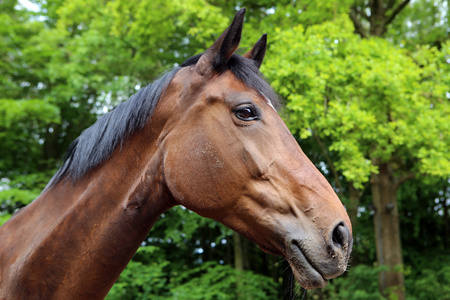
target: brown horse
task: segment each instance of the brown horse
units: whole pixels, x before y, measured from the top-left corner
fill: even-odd
[[[228,28],[209,49],[185,62],[142,90],[83,132],[70,146],[62,166],[40,196],[0,228],[0,299],[99,299],[104,297],[147,235],[158,216],[171,207],[181,204],[203,216],[215,219],[256,243],[266,252],[284,256],[290,264],[297,280],[305,288],[324,287],[327,281],[345,272],[352,243],[351,224],[342,204],[326,180],[304,154],[275,110],[279,105],[276,95],[258,73],[266,50],[266,35],[262,37],[248,53],[242,56],[234,54],[240,40],[245,10],[240,10]]]

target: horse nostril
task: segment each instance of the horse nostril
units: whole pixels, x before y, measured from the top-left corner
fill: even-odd
[[[341,248],[341,249],[347,247],[349,242],[350,231],[349,230],[347,226],[342,222],[335,227],[332,233],[332,240],[334,245]]]

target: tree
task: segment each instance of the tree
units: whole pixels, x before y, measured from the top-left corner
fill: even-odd
[[[278,58],[264,68],[276,88],[287,101],[288,114],[287,120],[291,129],[303,138],[313,135],[321,139],[331,139],[329,149],[340,154],[335,166],[357,189],[370,182],[375,212],[375,233],[377,237],[377,252],[378,262],[389,267],[389,271],[380,273],[380,288],[387,293],[386,288],[393,287],[400,298],[404,297],[403,286],[403,276],[399,267],[403,265],[400,240],[398,217],[397,189],[405,180],[424,174],[445,177],[450,174],[449,155],[447,150],[450,144],[449,137],[444,134],[450,129],[446,118],[450,108],[446,92],[449,82],[446,74],[448,67],[446,57],[450,48],[446,43],[440,52],[437,48],[422,47],[412,53],[395,47],[385,40],[377,38],[362,39],[352,34],[353,29],[349,20],[342,16],[333,22],[307,27],[297,26],[290,30],[279,31],[270,56]]]
[[[409,0],[390,0],[386,1],[380,0],[369,1],[355,0],[352,6],[349,15],[354,24],[355,30],[361,37],[367,38],[371,36],[376,36],[380,37],[384,35],[388,29],[389,26],[411,1]]]
[[[151,81],[162,71],[205,49],[217,37],[229,19],[220,12],[220,8],[209,5],[204,1],[123,1],[107,2],[94,1],[37,1],[43,9],[35,14],[18,9],[17,1],[11,1],[0,29],[5,45],[0,51],[2,58],[2,88],[10,84],[14,89],[8,87],[3,94],[11,98],[0,100],[1,158],[0,225],[18,209],[32,201],[41,192],[69,143],[101,115],[118,103],[127,99],[135,90]],[[196,268],[198,278],[212,265],[202,265],[207,260],[223,261],[213,268],[222,276],[238,276],[226,265],[233,265],[232,233],[213,222],[179,209],[171,211],[172,219],[157,228],[163,238],[146,241],[150,247],[142,252],[130,266],[131,273],[125,272],[123,278],[131,279],[131,286],[140,288],[149,271],[164,275],[162,279],[156,275],[148,279],[167,283],[165,276],[172,278],[180,277],[178,284],[190,283],[180,273]],[[148,262],[154,253],[169,253],[166,258],[173,262],[171,270],[165,268],[165,255],[157,260],[157,266]],[[258,277],[247,271],[244,276],[252,279],[255,285],[253,291],[257,295]],[[225,288],[232,289],[236,286],[236,279],[232,277]],[[145,273],[137,275],[134,266],[142,267]],[[264,284],[272,293],[276,293],[273,284]],[[243,295],[248,293],[244,285],[238,292]],[[188,218],[191,226],[183,226]],[[206,286],[200,286],[198,291],[206,290]],[[162,288],[157,293],[169,293]],[[118,287],[130,288],[126,283]],[[180,251],[174,251],[175,243]],[[199,236],[190,236],[195,231]],[[201,254],[200,249],[205,255],[204,261]]]
[[[353,266],[348,276],[332,281],[330,287],[313,296],[320,298],[377,297],[376,276],[401,263],[401,255],[388,267],[373,267],[376,256],[373,228],[384,228],[372,220],[374,216],[399,216],[400,229],[403,258],[407,266],[394,269],[410,275],[405,278],[407,291],[419,299],[445,296],[447,291],[438,285],[446,286],[450,273],[439,265],[449,260],[444,251],[449,235],[448,138],[448,98],[449,75],[448,13],[443,10],[447,1],[313,1],[268,0],[222,1],[191,0],[187,1],[99,1],[34,0],[42,9],[34,13],[19,7],[16,0],[0,2],[0,92],[0,225],[15,211],[35,198],[45,186],[70,142],[107,110],[124,100],[164,70],[205,49],[225,27],[238,6],[249,8],[244,39],[251,46],[265,30],[269,35],[269,50],[262,68],[287,105],[284,115],[303,148],[330,181],[345,204],[352,219],[355,237]],[[293,298],[298,291],[291,293],[293,282],[278,258],[263,254],[241,238],[236,238],[230,230],[181,208],[168,211],[157,223],[152,234],[111,293],[112,298],[122,297],[125,290],[132,298],[150,296],[157,298],[172,298],[188,289],[195,289],[195,295],[202,295],[213,284],[218,290],[210,297],[225,297],[223,291],[234,297],[237,291],[248,298],[265,297],[257,293],[257,286],[267,287],[264,295]],[[236,272],[228,266],[240,266],[234,260],[243,252],[245,273]],[[240,290],[236,275],[252,279],[248,290]],[[436,249],[432,257],[423,258],[430,248]],[[222,285],[217,278],[226,279]],[[395,239],[389,243],[401,244]]]
[[[432,1],[426,0],[412,1],[408,0],[370,1],[355,0],[352,6],[349,15],[354,25],[356,31],[361,37],[368,38],[372,36],[385,37],[393,40],[400,45],[409,47],[413,47],[417,44],[427,44],[439,47],[443,43],[448,39],[448,20],[449,16],[448,11],[448,1],[444,0]]]
[[[54,170],[70,143],[102,114],[130,96],[141,86],[147,84],[163,70],[193,54],[218,32],[214,29],[226,20],[215,8],[200,0],[180,2],[176,1],[117,1],[113,2],[95,1],[35,1],[43,8],[36,13],[30,12],[18,5],[16,0],[1,1],[0,34],[1,38],[0,47],[0,90],[2,94],[0,113],[2,134],[1,138],[0,177],[15,183],[15,177],[40,171]],[[195,32],[197,27],[208,28],[200,33]],[[47,181],[52,174],[48,175],[42,180]],[[166,14],[157,13],[161,8]],[[180,20],[174,23],[171,18]]]
[[[0,1],[0,77],[0,135],[0,225],[4,223],[15,210],[31,202],[41,191],[50,175],[47,169],[49,161],[45,160],[42,145],[48,128],[55,124],[60,123],[60,109],[49,100],[41,98],[43,88],[41,77],[44,72],[45,55],[39,55],[33,56],[35,43],[34,37],[44,30],[43,24],[34,18],[34,14],[24,9],[14,0]]]

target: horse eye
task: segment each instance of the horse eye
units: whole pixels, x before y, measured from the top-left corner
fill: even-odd
[[[250,121],[255,120],[259,118],[253,107],[249,106],[244,106],[246,107],[240,107],[234,110],[236,117],[243,121]]]

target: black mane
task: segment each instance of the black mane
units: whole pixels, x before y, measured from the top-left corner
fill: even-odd
[[[161,96],[177,72],[183,67],[195,65],[200,58],[200,54],[189,59],[179,66],[168,71],[161,77],[131,96],[129,100],[118,105],[110,112],[102,116],[93,125],[82,132],[80,136],[71,143],[63,159],[62,165],[46,187],[48,188],[56,184],[66,177],[74,181],[85,175],[92,169],[108,159],[118,145],[123,143],[129,135],[143,128],[151,116]],[[225,66],[215,66],[218,73],[230,69],[236,77],[248,86],[268,98],[276,109],[281,108],[281,102],[270,86],[262,77],[257,66],[252,60],[233,54]]]

